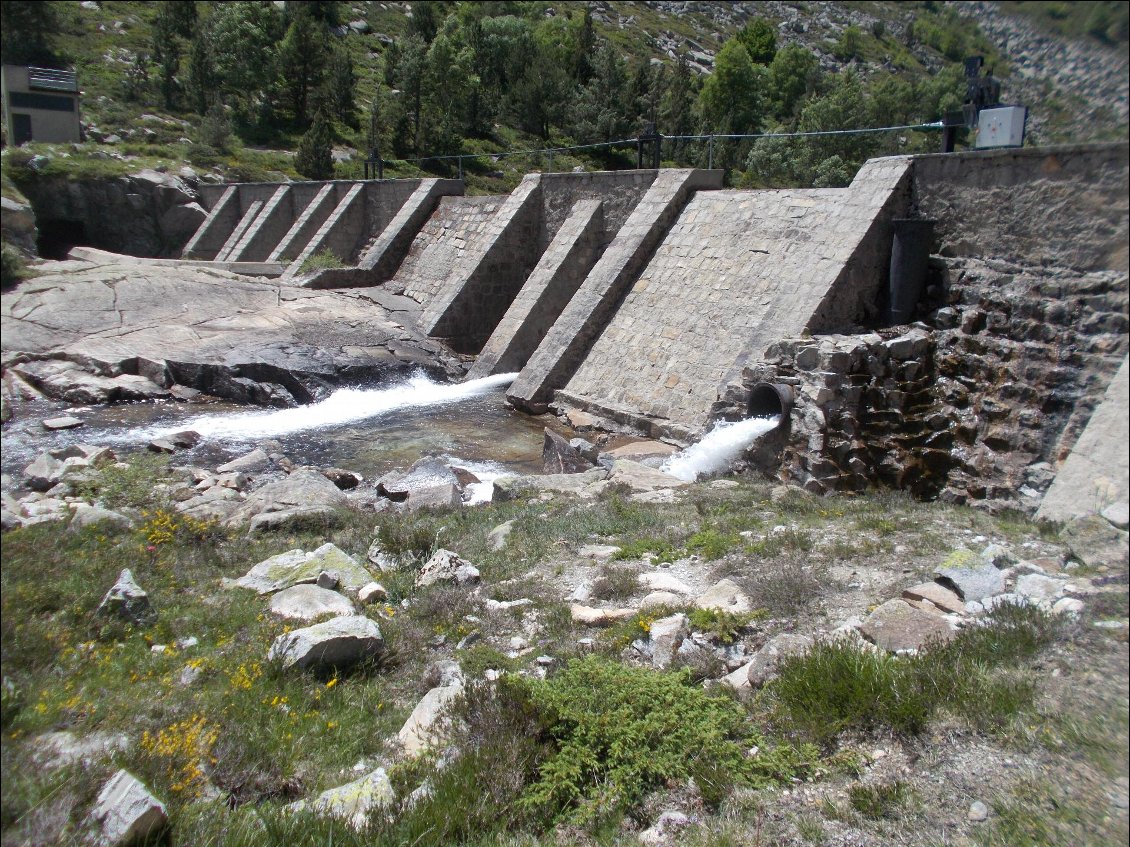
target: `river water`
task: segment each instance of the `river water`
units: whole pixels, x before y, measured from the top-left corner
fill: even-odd
[[[200,446],[177,454],[178,463],[214,467],[247,452],[265,440],[279,441],[283,453],[297,464],[346,468],[371,479],[394,469],[405,469],[422,456],[440,457],[469,470],[485,481],[507,474],[541,473],[544,427],[548,425],[570,437],[554,417],[532,417],[515,411],[505,403],[505,391],[517,374],[503,374],[456,384],[437,383],[421,373],[403,382],[383,388],[339,388],[323,401],[290,409],[264,410],[223,402],[192,404],[164,401],[66,409],[59,403],[27,406],[3,430],[2,471],[18,482],[26,465],[41,451],[81,443],[110,446],[121,454],[145,448],[152,439],[191,429],[203,436]],[[667,459],[662,469],[687,482],[724,471],[757,438],[777,426],[778,418],[754,418],[716,425],[701,441]],[[76,429],[48,432],[41,426],[42,419],[71,413],[85,422]]]

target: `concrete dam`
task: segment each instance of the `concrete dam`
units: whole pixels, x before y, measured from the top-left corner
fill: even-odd
[[[784,385],[791,400],[786,423],[752,461],[818,492],[884,482],[955,500],[1038,501],[1050,483],[1031,468],[1049,466],[1051,479],[1107,395],[1127,355],[1127,144],[1119,143],[883,158],[867,162],[847,188],[724,190],[722,171],[670,169],[528,175],[510,195],[465,197],[461,181],[444,179],[201,186],[208,217],[184,249],[183,258],[243,265],[295,285],[320,288],[366,288],[410,303],[418,329],[472,359],[469,377],[519,372],[507,395],[512,405],[529,412],[580,410],[604,421],[681,443],[696,439],[715,419],[748,415],[755,385]],[[329,251],[346,267],[306,272],[309,258]]]

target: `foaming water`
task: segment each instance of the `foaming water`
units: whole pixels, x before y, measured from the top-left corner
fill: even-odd
[[[206,438],[240,440],[278,437],[307,430],[320,429],[379,417],[402,410],[447,405],[480,396],[512,383],[517,373],[500,374],[456,384],[437,383],[421,373],[402,383],[384,389],[367,389],[345,388],[336,390],[325,400],[289,409],[202,416],[133,433],[133,437],[156,438],[186,429],[196,431]]]
[[[743,451],[759,437],[775,428],[780,422],[779,416],[749,418],[734,422],[720,422],[698,442],[690,447],[670,457],[662,466],[662,470],[687,482],[694,482],[701,476],[725,470]]]

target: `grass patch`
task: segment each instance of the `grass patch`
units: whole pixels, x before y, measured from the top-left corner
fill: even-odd
[[[910,787],[901,780],[890,783],[881,783],[873,785],[855,785],[848,789],[848,799],[852,808],[861,815],[870,820],[896,819],[911,797]]]
[[[343,268],[347,265],[331,250],[327,248],[306,258],[300,267],[299,272],[304,273],[316,272],[322,270]]]
[[[778,678],[769,685],[770,695],[784,724],[816,743],[828,745],[842,732],[888,730],[904,735],[918,735],[941,708],[961,716],[978,729],[996,729],[1031,706],[1035,686],[1027,676],[1017,673],[1015,668],[1052,642],[1057,632],[1057,623],[1050,615],[1034,607],[1002,605],[989,616],[985,625],[966,629],[949,643],[929,645],[914,657],[898,657],[861,649],[846,641],[819,643],[804,655],[787,659],[781,665]]]

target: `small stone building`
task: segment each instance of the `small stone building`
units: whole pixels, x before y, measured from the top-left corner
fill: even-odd
[[[6,134],[9,145],[19,145],[29,141],[58,142],[77,142],[81,140],[79,103],[80,97],[76,74],[72,71],[10,65],[4,64],[0,84]]]

